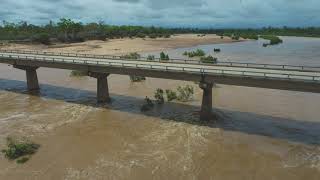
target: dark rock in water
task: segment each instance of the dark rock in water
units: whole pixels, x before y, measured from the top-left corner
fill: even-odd
[[[219,48],[214,48],[214,52],[221,52],[221,49]]]

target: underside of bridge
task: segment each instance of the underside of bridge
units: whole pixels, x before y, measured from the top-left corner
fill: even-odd
[[[200,113],[200,120],[204,121],[210,119],[212,116],[212,90],[213,84],[214,83],[210,82],[200,81],[199,86],[203,91],[202,103]],[[100,103],[107,103],[111,102],[111,99],[109,93],[108,83],[108,79],[109,73],[93,72],[88,72],[88,76],[92,77],[97,79],[97,102]],[[24,70],[26,71],[27,87],[29,91],[32,91],[39,90],[39,86],[37,74],[36,69],[37,71],[38,67],[30,66],[15,65],[12,67],[19,69]]]

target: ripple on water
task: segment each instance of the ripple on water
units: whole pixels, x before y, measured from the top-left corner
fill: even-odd
[[[309,147],[298,145],[289,150],[284,159],[283,162],[284,167],[288,168],[299,167],[309,167],[317,169],[319,172],[320,170],[320,147]]]

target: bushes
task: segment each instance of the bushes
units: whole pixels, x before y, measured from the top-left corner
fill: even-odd
[[[146,34],[142,33],[138,33],[136,36],[136,37],[141,38],[146,38]]]
[[[21,140],[14,139],[10,137],[7,137],[7,149],[2,150],[2,153],[4,153],[5,157],[10,160],[15,160],[17,159],[16,163],[24,163],[29,160],[30,156],[35,153],[37,152],[37,151],[40,147],[40,145],[36,144],[25,139]]]
[[[197,49],[196,51],[187,52],[186,50],[183,54],[183,55],[191,57],[198,57],[205,56],[205,52],[202,50],[201,49]]]
[[[133,53],[132,53],[125,55],[121,56],[121,58],[126,59],[137,59],[141,58],[141,55],[139,53],[135,52]]]
[[[215,58],[210,55],[206,57],[201,57],[200,62],[204,63],[208,63],[213,64],[217,63],[217,58]]]
[[[170,38],[172,36],[170,34],[166,34],[165,33],[164,38]]]
[[[165,52],[161,52],[160,55],[160,60],[166,61],[170,60],[169,55],[164,53]]]
[[[240,34],[240,35],[243,39],[247,39],[258,40],[259,39],[258,35],[254,34]]]
[[[35,35],[32,40],[34,42],[36,42],[47,45],[50,45],[51,41],[50,43],[50,36],[46,33],[41,33],[36,35]]]
[[[157,34],[151,34],[150,33],[149,38],[154,39],[156,39],[158,37]]]
[[[276,36],[268,35],[262,35],[264,36],[259,36],[262,38],[270,41],[269,44],[265,44],[262,46],[267,47],[269,45],[275,45],[283,43],[283,40]]]
[[[147,60],[151,61],[155,60],[155,56],[153,55],[148,55]]]

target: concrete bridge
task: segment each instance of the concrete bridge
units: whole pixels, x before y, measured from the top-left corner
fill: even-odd
[[[87,71],[88,75],[97,79],[97,99],[99,103],[110,102],[107,77],[111,74],[131,75],[187,81],[199,82],[199,86],[203,91],[200,119],[204,120],[210,118],[212,109],[212,88],[214,83],[219,84],[233,85],[274,89],[320,93],[320,67],[297,66],[283,65],[242,63],[232,62],[222,62],[215,64],[204,64],[198,61],[192,60],[183,60],[175,59],[167,61],[162,61],[158,59],[150,61],[146,59],[142,58],[138,60],[129,59],[125,59],[119,56],[95,55],[63,53],[37,52],[33,51],[14,51],[0,50],[0,63],[9,64],[16,68],[26,71],[28,90],[39,90],[39,85],[36,70],[40,67]]]

